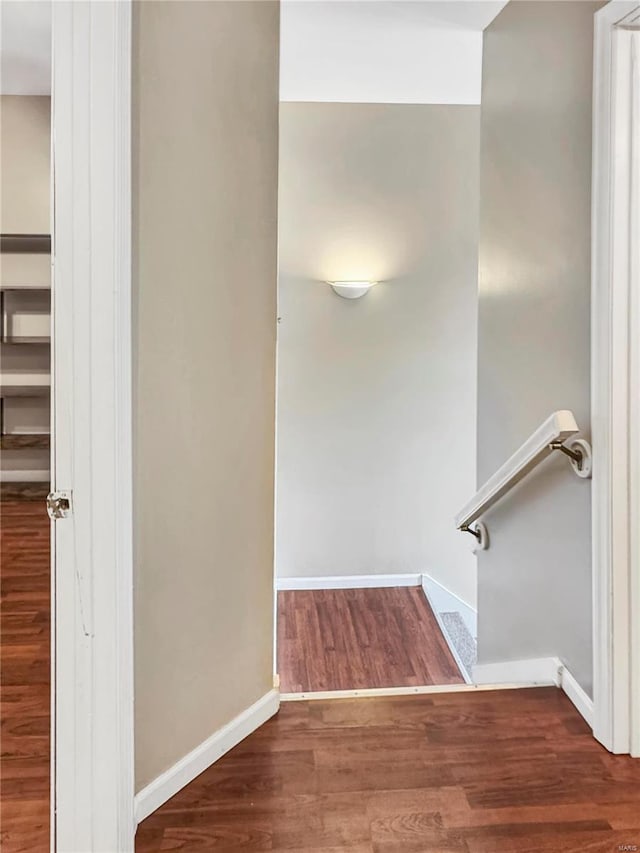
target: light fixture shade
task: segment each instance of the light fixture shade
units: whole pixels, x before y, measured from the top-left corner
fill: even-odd
[[[368,281],[330,281],[329,283],[336,294],[344,298],[351,299],[356,299],[365,295],[376,282]]]

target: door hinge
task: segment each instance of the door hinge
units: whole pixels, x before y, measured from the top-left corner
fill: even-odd
[[[47,512],[50,518],[53,520],[63,519],[69,517],[72,513],[72,492],[61,490],[49,493],[46,500]]]

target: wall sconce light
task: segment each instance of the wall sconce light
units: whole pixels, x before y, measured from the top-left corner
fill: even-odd
[[[330,281],[328,282],[336,294],[344,298],[351,299],[356,299],[365,295],[377,282],[369,281]]]

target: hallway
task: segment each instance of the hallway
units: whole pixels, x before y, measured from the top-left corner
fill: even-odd
[[[465,683],[421,587],[394,587],[389,588],[332,589],[295,591],[279,591],[278,596],[278,671],[282,693],[451,684]]]
[[[314,851],[318,853],[427,853],[543,853],[612,853],[625,845],[640,845],[640,764],[627,756],[611,756],[594,739],[568,698],[554,687],[444,694],[376,699],[289,702],[282,705],[280,713],[207,770],[138,827],[136,852],[225,850]]]

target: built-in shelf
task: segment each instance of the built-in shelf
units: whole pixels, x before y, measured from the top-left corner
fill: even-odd
[[[0,252],[16,254],[20,253],[37,254],[50,254],[51,250],[51,236],[46,234],[0,234]]]
[[[5,292],[49,292],[51,291],[50,284],[0,284],[0,291]]]
[[[14,345],[35,344],[42,345],[44,344],[49,345],[51,341],[50,337],[46,336],[5,336],[0,339],[0,343],[5,344]]]
[[[0,272],[0,288],[4,291],[9,290],[38,291],[51,289],[52,268],[51,255],[46,253],[10,252],[4,252],[1,257]]]
[[[50,434],[33,434],[9,434],[0,436],[0,449],[7,450],[41,449],[46,450],[50,449]]]
[[[50,393],[50,382],[41,380],[39,382],[15,383],[11,383],[7,382],[3,379],[0,385],[0,397],[4,398],[15,397],[37,397],[48,396]]]
[[[51,254],[52,240],[50,234],[0,234],[1,270],[0,293],[0,343],[2,347],[3,371],[0,375],[0,449],[7,452],[7,468],[0,470],[0,494],[3,499],[41,499],[48,494],[50,475],[46,455],[51,443],[50,436],[42,432],[46,427],[46,410],[50,408],[51,379],[49,366],[52,259]],[[10,466],[9,459],[14,466],[19,459],[18,471]],[[14,429],[24,430],[15,434]]]
[[[6,470],[0,471],[0,483],[42,483],[50,481],[50,473],[49,469],[41,470],[28,469],[30,470]]]

